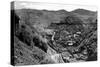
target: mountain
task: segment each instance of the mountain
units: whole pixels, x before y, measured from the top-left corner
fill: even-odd
[[[77,9],[70,12],[75,13],[82,15],[87,15],[94,16],[97,12],[87,10],[83,9]]]

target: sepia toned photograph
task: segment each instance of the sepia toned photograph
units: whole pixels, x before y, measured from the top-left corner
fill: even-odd
[[[21,1],[14,1],[12,2],[11,3],[11,65],[17,66],[30,65],[35,65],[50,64],[69,63],[75,63],[84,62],[97,61],[97,53],[98,55],[97,46],[97,21],[98,23],[97,16],[97,11],[96,7],[92,6],[74,5],[61,4],[49,3],[29,2]]]

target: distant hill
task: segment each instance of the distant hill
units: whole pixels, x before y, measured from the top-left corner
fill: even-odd
[[[93,16],[97,13],[96,12],[83,9],[75,9],[77,10],[73,10],[72,13],[76,13],[82,15],[88,15]]]

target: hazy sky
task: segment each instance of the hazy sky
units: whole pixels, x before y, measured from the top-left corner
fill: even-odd
[[[61,4],[56,4],[52,3],[54,4],[49,3],[45,3],[33,2],[29,2],[19,1],[15,1],[14,5],[15,3],[15,9],[27,8],[36,9],[43,10],[41,9],[54,10],[59,10],[64,9],[68,11],[73,11],[71,10],[80,9],[78,8],[83,9],[94,11],[97,11],[97,7],[93,6],[77,5],[73,5]]]

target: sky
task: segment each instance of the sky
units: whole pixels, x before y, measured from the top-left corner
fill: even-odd
[[[59,4],[51,3],[47,3],[33,2],[19,1],[15,1],[14,3],[15,9],[29,8],[32,9],[45,10],[43,9],[48,10],[54,10],[55,11],[63,9],[67,11],[72,11],[76,9],[84,9],[92,11],[97,11],[97,7],[93,6],[88,6],[90,5],[86,6],[88,5],[77,5],[63,4]]]

